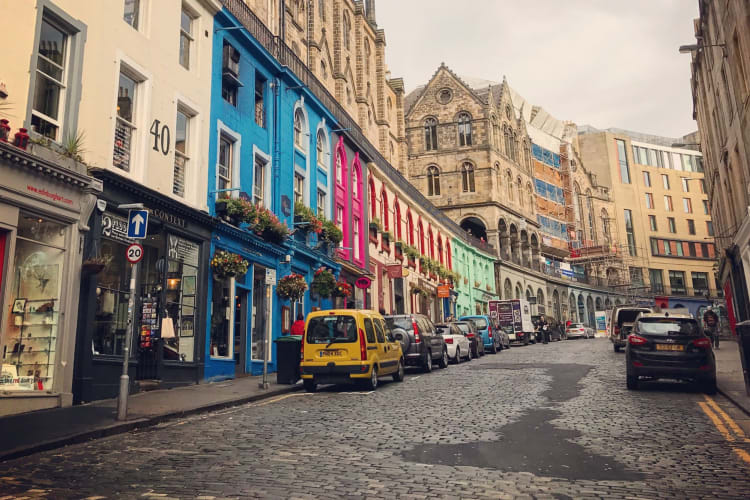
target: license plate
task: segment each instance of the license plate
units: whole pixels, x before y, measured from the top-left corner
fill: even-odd
[[[656,344],[656,350],[665,351],[682,351],[686,350],[684,345],[672,344]]]
[[[337,356],[340,354],[340,350],[324,350],[320,351],[320,356],[323,357],[330,357]]]

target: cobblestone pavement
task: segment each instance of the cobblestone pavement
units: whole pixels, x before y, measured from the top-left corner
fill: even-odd
[[[169,422],[156,427],[51,451],[0,464],[0,498],[152,498],[440,498],[708,498],[746,498],[750,489],[750,465],[741,458],[750,448],[741,428],[713,423],[705,405],[726,405],[719,397],[709,398],[682,385],[657,384],[636,392],[626,391],[623,355],[614,353],[607,339],[595,339],[520,347],[429,374],[410,373],[403,383],[384,383],[373,393],[344,388],[327,389],[315,394],[296,393],[221,411]]]

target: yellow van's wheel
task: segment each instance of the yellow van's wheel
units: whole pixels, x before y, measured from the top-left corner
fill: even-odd
[[[312,393],[312,392],[316,392],[317,388],[317,385],[314,380],[310,379],[304,379],[303,381],[303,385],[306,391]]]
[[[404,365],[402,360],[399,360],[398,367],[397,371],[393,374],[393,378],[394,382],[399,382],[403,381],[404,377]]]
[[[373,365],[373,366],[370,379],[365,383],[365,387],[370,390],[374,390],[378,387],[377,367]]]

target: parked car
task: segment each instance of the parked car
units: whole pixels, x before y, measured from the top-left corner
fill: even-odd
[[[507,335],[500,331],[495,327],[493,325],[488,315],[472,315],[470,316],[463,316],[459,318],[460,321],[471,320],[475,325],[475,326],[481,335],[484,349],[494,354],[503,349],[505,345],[510,346],[510,340],[503,340],[503,338],[507,339]]]
[[[646,377],[652,379],[666,378],[690,381],[697,384],[708,394],[716,394],[716,364],[711,339],[706,336],[697,321],[689,315],[674,315],[667,313],[641,313],[635,321],[635,325],[627,340],[626,355],[627,388],[633,390],[638,389],[640,377]]]
[[[634,326],[637,316],[642,313],[650,313],[653,311],[647,307],[627,305],[621,305],[613,308],[609,330],[609,337],[613,345],[614,351],[618,352],[626,346],[628,336],[631,332]]]
[[[406,366],[421,366],[425,372],[432,372],[433,364],[437,363],[440,368],[448,367],[448,354],[445,341],[441,335],[437,333],[432,322],[427,316],[420,314],[406,314],[402,315],[385,315],[385,321],[392,331],[394,336],[401,344]]]
[[[448,356],[457,364],[464,360],[470,361],[472,357],[471,343],[464,333],[453,323],[441,324],[436,325],[436,329],[442,336],[445,341],[447,348]]]
[[[581,323],[571,323],[566,329],[566,338],[570,339],[577,338],[584,338],[588,339],[590,334],[590,329]]]
[[[471,321],[458,321],[454,323],[466,336],[469,340],[471,344],[472,355],[477,358],[485,355],[484,348],[481,336],[477,330],[475,324]]]
[[[548,315],[532,315],[532,321],[535,327],[536,342],[541,344],[542,340],[541,331],[538,327],[539,322],[542,316],[544,316],[548,326],[550,341],[560,341],[566,339],[562,324],[558,320],[551,316]]]
[[[304,387],[309,392],[314,392],[320,383],[361,383],[371,390],[377,389],[379,377],[391,375],[395,382],[403,381],[405,362],[400,343],[394,338],[390,329],[381,315],[371,310],[342,309],[311,312],[308,316],[302,341],[302,358],[300,366]]]

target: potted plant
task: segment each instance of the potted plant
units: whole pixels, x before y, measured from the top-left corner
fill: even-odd
[[[338,280],[336,284],[333,294],[336,297],[342,297],[346,298],[351,296],[353,292],[352,286],[348,283],[342,280]]]
[[[337,285],[336,280],[332,272],[328,268],[322,267],[315,271],[313,279],[310,285],[310,292],[321,298],[326,298],[331,297],[335,290]]]
[[[243,258],[239,255],[234,253],[222,250],[216,250],[211,261],[211,267],[215,277],[222,279],[232,278],[240,275],[244,275],[247,272],[249,265],[248,261]]]
[[[335,247],[339,245],[343,238],[343,234],[333,221],[326,219],[322,219],[322,229],[319,238],[323,244],[329,247]]]
[[[307,284],[301,274],[292,273],[281,278],[276,285],[276,293],[282,298],[288,299],[292,301],[297,301],[301,299],[307,289]]]
[[[289,235],[289,230],[285,223],[280,222],[277,216],[267,208],[259,206],[255,206],[257,221],[253,228],[254,232],[268,242],[278,244],[282,243]]]
[[[382,249],[388,251],[390,250],[390,241],[392,237],[392,236],[390,232],[386,230],[381,233],[381,241]]]
[[[215,211],[216,216],[220,218],[225,218],[227,215],[228,198],[226,195],[222,196],[221,196],[216,200],[214,205]]]
[[[402,241],[400,240],[394,243],[394,252],[395,258],[402,261],[403,259],[403,249],[405,245],[406,244]]]
[[[313,210],[309,207],[300,202],[296,202],[294,208],[294,220],[295,226],[300,225],[300,229],[306,232],[312,232],[319,235],[323,229],[323,223],[321,219],[316,216]]]
[[[375,218],[370,221],[369,226],[369,240],[377,246],[378,240],[378,233],[381,231],[381,227],[379,219]]]
[[[416,269],[416,261],[419,256],[418,250],[414,246],[408,245],[404,248],[404,252],[407,256],[408,261],[407,262],[408,266]]]
[[[108,261],[103,257],[99,256],[95,256],[84,260],[81,267],[82,274],[87,275],[94,275],[100,273],[105,267]]]

